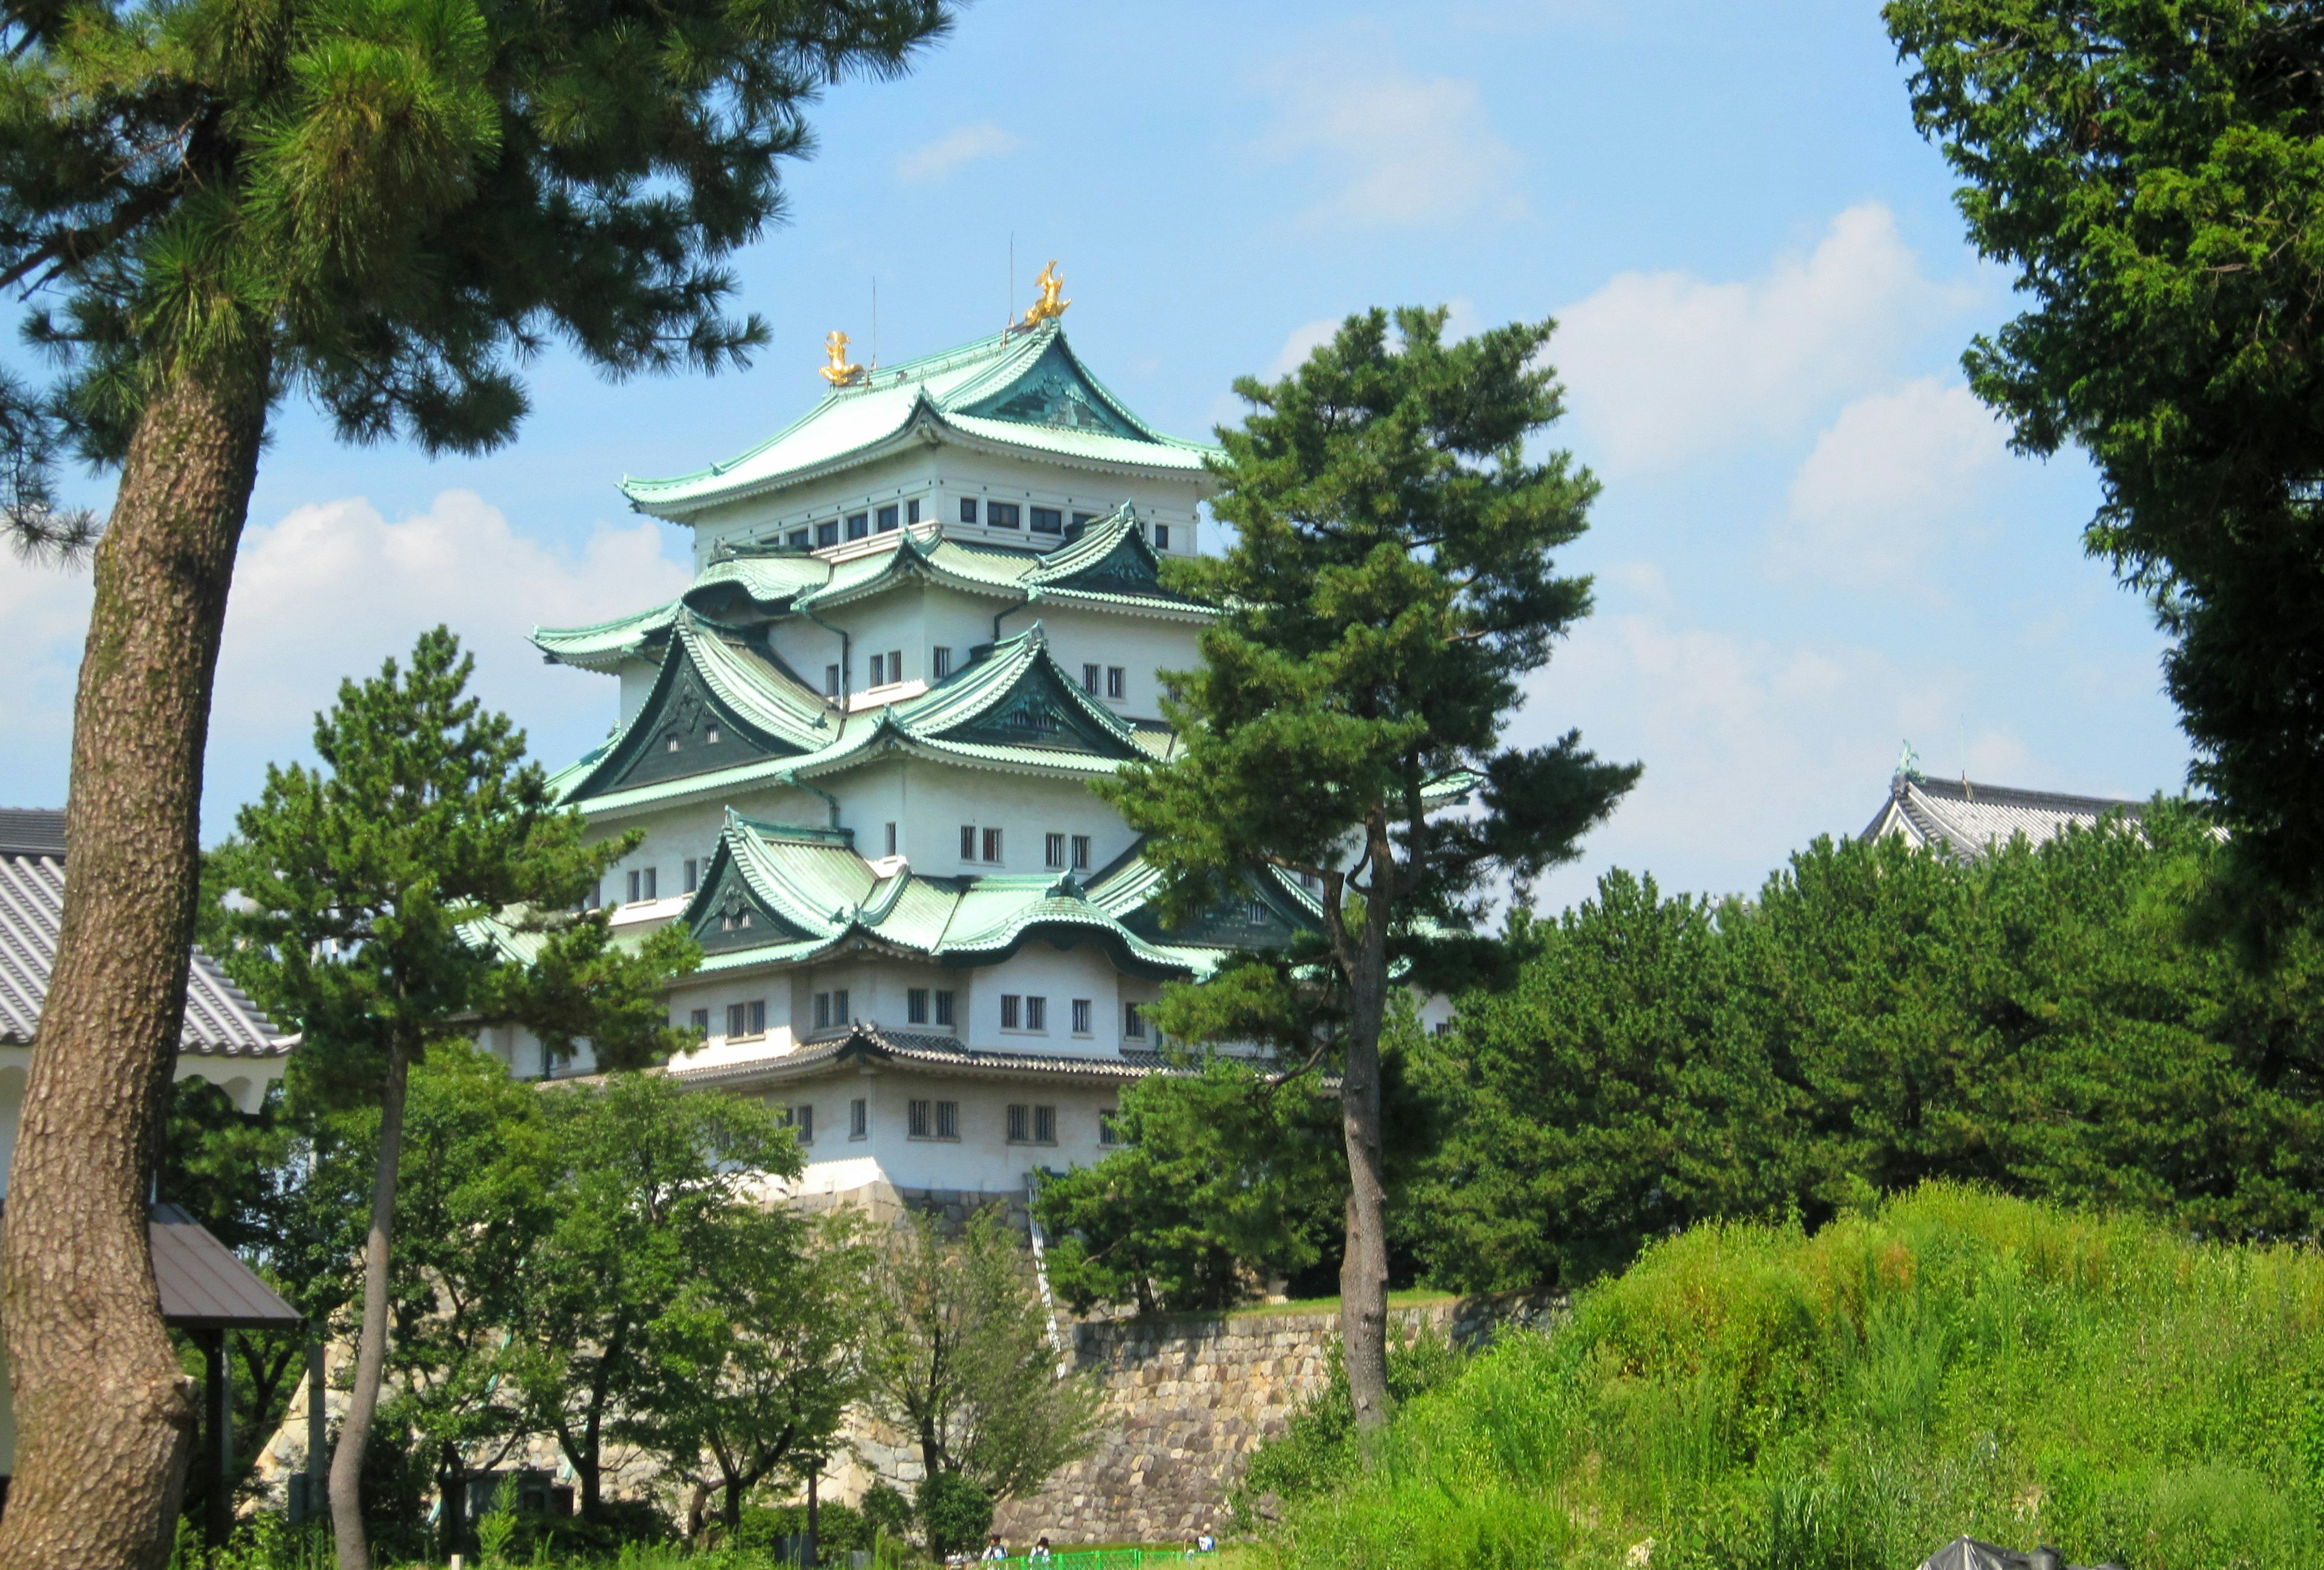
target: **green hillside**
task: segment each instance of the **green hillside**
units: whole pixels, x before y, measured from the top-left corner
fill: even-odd
[[[1652,1248],[1629,1271],[1588,1292],[1560,1332],[1510,1339],[1401,1413],[1377,1465],[1354,1483],[1288,1504],[1270,1545],[1285,1570],[1564,1565],[1737,1570],[1904,1570],[1961,1531],[2016,1547],[2053,1542],[2077,1564],[2112,1559],[2133,1570],[2323,1565],[2324,1259],[2310,1249],[2201,1246],[2140,1220],[2084,1215],[1957,1187],[1932,1187],[1818,1232],[1744,1225],[1705,1226]]]

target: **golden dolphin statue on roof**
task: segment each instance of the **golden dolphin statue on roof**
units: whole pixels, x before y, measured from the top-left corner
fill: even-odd
[[[864,372],[862,366],[848,360],[849,337],[844,331],[833,330],[825,342],[829,363],[820,368],[820,374],[834,386],[852,385],[862,380]]]
[[[1038,274],[1036,281],[1037,298],[1018,326],[1019,330],[1031,330],[1044,322],[1059,319],[1074,301],[1062,298],[1063,282],[1056,271],[1057,262],[1053,258]]]

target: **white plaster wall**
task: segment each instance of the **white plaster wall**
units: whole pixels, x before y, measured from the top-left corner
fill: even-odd
[[[1116,813],[1078,780],[1028,778],[911,759],[900,759],[840,776],[830,784],[842,803],[842,824],[855,829],[858,852],[873,858],[884,854],[884,822],[899,822],[899,853],[911,860],[915,872],[933,876],[1000,873],[1031,875],[1045,873],[1045,834],[1056,832],[1070,836],[1085,835],[1092,839],[1092,871],[1102,867],[1130,846],[1135,836]],[[964,825],[1001,828],[1003,860],[999,865],[961,860],[959,830]]]
[[[660,808],[636,816],[594,822],[585,837],[597,844],[641,827],[646,832],[644,841],[607,872],[602,882],[602,894],[608,905],[626,902],[627,873],[650,867],[656,871],[659,901],[673,908],[661,915],[665,918],[684,908],[684,862],[690,857],[698,863],[698,875],[706,875],[724,824],[724,805],[714,802],[699,802]]]
[[[1003,619],[1004,632],[1012,636],[1028,629],[1037,620],[1041,623],[1053,656],[1071,680],[1081,682],[1084,663],[1100,666],[1099,700],[1123,718],[1160,718],[1160,670],[1189,670],[1199,664],[1198,625],[1037,603]],[[1103,674],[1108,666],[1125,670],[1126,689],[1122,699],[1106,698]]]
[[[875,523],[878,507],[921,500],[923,524],[940,523],[950,536],[1052,550],[1061,537],[959,523],[959,498],[984,499],[1056,508],[1065,513],[1108,514],[1126,499],[1135,504],[1142,520],[1170,525],[1172,554],[1193,554],[1199,545],[1200,503],[1212,488],[1204,475],[1147,476],[943,446],[918,448],[826,478],[712,509],[695,516],[696,566],[706,566],[717,543],[779,541],[794,530],[835,520],[842,522],[842,550],[845,549],[844,521],[850,513],[870,513]]]
[[[1103,949],[1092,943],[1060,951],[1045,939],[1035,937],[1001,964],[958,972],[968,980],[966,1032],[972,1045],[991,1049],[1087,1057],[1115,1053],[1120,1046],[1120,975]],[[1001,998],[1005,994],[1047,998],[1047,1028],[1042,1031],[1002,1030]],[[1083,998],[1092,1002],[1092,1030],[1088,1035],[1075,1035],[1071,1029],[1071,1001]]]
[[[1115,1110],[1119,1087],[885,1071],[844,1071],[826,1077],[753,1091],[770,1106],[814,1106],[815,1141],[807,1149],[809,1165],[794,1193],[845,1193],[875,1180],[874,1170],[898,1187],[1021,1193],[1030,1169],[1059,1170],[1095,1163],[1108,1150],[1099,1143],[1100,1115]],[[912,1099],[954,1101],[961,1110],[958,1140],[914,1139],[908,1135],[908,1104]],[[1056,1107],[1058,1140],[1054,1145],[1012,1144],[1007,1141],[1007,1108],[1010,1104]],[[862,1141],[849,1138],[849,1102],[859,1097],[867,1101],[868,1131]]]
[[[632,659],[623,662],[618,670],[620,701],[619,725],[626,725],[641,709],[658,680],[660,668],[659,662]]]

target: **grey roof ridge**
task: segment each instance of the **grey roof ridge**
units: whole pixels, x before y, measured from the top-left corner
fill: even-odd
[[[1988,784],[1972,780],[1923,777],[1907,780],[1907,787],[1931,799],[1961,801],[1971,806],[1983,803],[2103,816],[2106,812],[2117,810],[2135,818],[2147,804],[2137,799],[2084,796]]]
[[[1112,1059],[1041,1053],[1015,1053],[964,1046],[955,1039],[919,1033],[885,1031],[871,1022],[856,1021],[845,1034],[800,1045],[788,1052],[688,1069],[670,1068],[669,1076],[687,1085],[705,1085],[775,1077],[793,1077],[850,1057],[872,1057],[908,1068],[930,1068],[1010,1076],[1028,1074],[1128,1079],[1171,1070],[1167,1063],[1139,1061],[1151,1054],[1120,1054]]]

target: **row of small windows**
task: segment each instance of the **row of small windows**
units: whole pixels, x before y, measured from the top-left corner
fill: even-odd
[[[956,993],[950,989],[910,988],[906,994],[908,1024],[953,1028],[956,1022]],[[1046,1034],[1048,1027],[1048,998],[1040,995],[1002,994],[1000,1004],[1003,1030]],[[725,1008],[726,1034],[731,1039],[764,1036],[768,1013],[764,999],[730,1003]],[[852,1021],[850,990],[839,988],[815,993],[811,1002],[814,1028],[819,1030],[847,1025]],[[1070,1030],[1077,1037],[1093,1033],[1093,1001],[1075,998],[1069,1002]],[[1144,1039],[1148,1027],[1139,1002],[1123,1003],[1122,1034],[1129,1039]],[[708,1037],[713,1014],[709,1008],[691,1010],[690,1027],[698,1036]]]
[[[1127,668],[1084,663],[1082,668],[1082,685],[1088,694],[1118,700],[1127,698]],[[869,656],[869,688],[899,684],[907,680],[903,652],[899,649]],[[954,672],[954,651],[949,646],[935,646],[930,650],[931,682],[942,682]],[[827,662],[824,669],[824,687],[826,698],[836,700],[842,697],[843,671],[840,664]],[[707,732],[706,740],[714,745],[719,738],[715,726]],[[678,738],[673,734],[669,740],[669,751],[678,751]]]
[[[1046,869],[1088,871],[1092,857],[1092,836],[1052,832],[1044,835]],[[960,826],[960,859],[965,863],[1000,865],[1004,860],[1004,831],[998,827]]]
[[[906,1102],[907,1133],[913,1139],[954,1141],[961,1139],[960,1105],[955,1100],[911,1098]],[[1058,1109],[1054,1105],[1037,1104],[1010,1104],[1005,1112],[1005,1141],[1011,1144],[1055,1145],[1058,1142]],[[816,1117],[813,1104],[794,1104],[773,1108],[778,1120],[792,1131],[798,1144],[810,1146],[815,1142]],[[854,1098],[848,1104],[848,1139],[865,1140],[871,1131],[868,1098]],[[1108,1109],[1098,1113],[1099,1145],[1111,1147],[1120,1142],[1114,1113]]]
[[[626,874],[626,902],[632,904],[658,900],[659,866],[647,866],[629,870]],[[698,891],[702,863],[698,858],[686,858],[682,864],[682,892],[689,895]],[[604,903],[601,887],[592,894],[592,908],[602,909]]]
[[[899,504],[887,504],[788,531],[784,542],[794,549],[823,549],[882,533],[921,522],[921,500],[914,497]],[[1052,535],[1077,533],[1099,514],[991,500],[961,497],[957,505],[960,522],[998,529],[1026,529],[1032,533]],[[1170,526],[1163,523],[1151,524],[1153,544],[1157,550],[1170,549]]]

